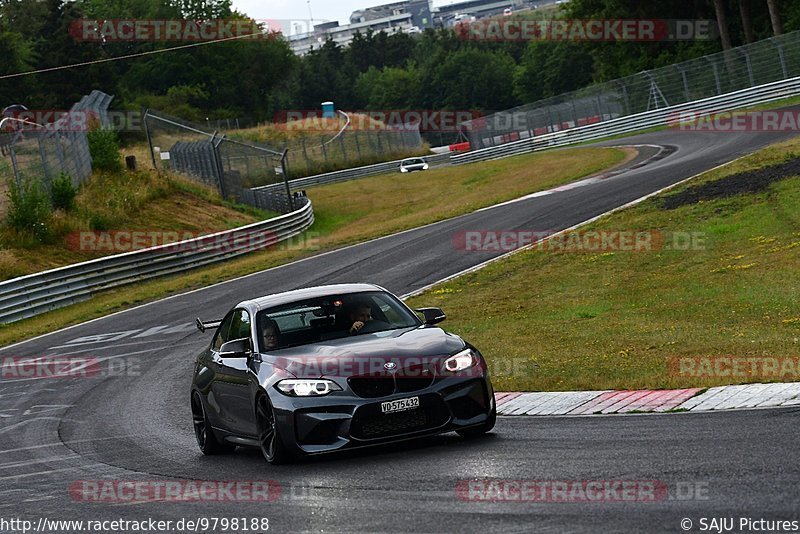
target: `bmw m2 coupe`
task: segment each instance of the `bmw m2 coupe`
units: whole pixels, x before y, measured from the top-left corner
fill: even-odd
[[[197,357],[191,389],[191,406],[197,443],[204,454],[231,452],[236,446],[258,447],[269,463],[285,463],[299,456],[374,445],[454,431],[467,438],[491,431],[496,421],[496,407],[486,362],[477,348],[437,326],[446,316],[439,308],[410,309],[394,295],[375,285],[350,284],[307,288],[240,302],[220,321],[198,322],[199,330],[216,329],[208,347]]]

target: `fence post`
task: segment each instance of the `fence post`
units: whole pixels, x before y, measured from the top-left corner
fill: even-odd
[[[742,47],[741,50],[745,57],[746,67],[747,67],[748,75],[751,87],[755,86],[755,82],[753,73],[751,60],[750,56],[747,52],[746,47]]]
[[[324,136],[321,136],[321,146],[326,164],[328,161],[328,157],[327,153],[326,144],[325,146],[326,141]]]
[[[156,161],[153,146],[149,129],[147,121],[149,111],[149,107],[144,111],[143,118],[143,123],[145,130],[146,136],[150,150],[151,156],[151,160],[153,165],[153,169],[158,171],[158,166],[157,168]]]
[[[774,38],[770,38],[769,41],[777,49],[783,77],[783,79],[787,79],[789,77],[787,68],[784,54],[783,47],[780,43],[774,41]]]
[[[711,64],[715,78],[717,91],[717,96],[722,94],[721,82],[718,70],[718,67],[716,63],[707,57],[704,58]]]
[[[15,140],[14,142],[13,140],[9,146],[9,152],[12,164],[13,171],[15,176],[16,183],[18,188],[22,188],[21,182],[21,178],[17,162],[14,147]]]
[[[691,101],[690,93],[688,85],[688,81],[686,75],[685,70],[680,64],[676,64],[675,67],[681,75],[682,80],[685,94],[685,98],[686,102]]]
[[[344,161],[349,164],[349,160],[344,142],[344,135],[340,135],[339,138],[340,145],[342,152]]]
[[[290,188],[289,181],[287,165],[288,161],[288,149],[284,149],[283,153],[281,157],[281,166],[283,171],[283,175],[290,211],[294,211],[295,208]]]
[[[626,86],[621,80],[617,80],[622,89],[625,109],[624,115],[628,115],[633,113],[630,103],[629,97]]]
[[[212,149],[212,156],[217,177],[218,185],[221,194],[223,198],[228,198],[228,193],[224,178],[224,172],[219,151],[219,147],[224,139],[224,134],[219,138],[219,142],[215,142],[217,131],[214,131],[211,137],[210,142]]]
[[[356,147],[359,160],[363,159],[360,146],[359,140],[359,136],[360,132],[355,132],[354,137]]]
[[[48,162],[46,150],[45,151],[43,140],[44,142],[44,136],[37,138],[38,149],[39,147],[39,153],[42,164],[43,174],[48,183],[51,181],[50,174],[48,167]]]

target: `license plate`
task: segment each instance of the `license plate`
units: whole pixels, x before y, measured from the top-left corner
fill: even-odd
[[[391,413],[413,409],[419,407],[419,397],[412,397],[410,398],[400,399],[384,402],[381,403],[381,408],[383,413]]]

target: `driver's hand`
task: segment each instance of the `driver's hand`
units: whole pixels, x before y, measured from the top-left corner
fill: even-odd
[[[356,333],[361,330],[364,326],[364,322],[358,321],[356,321],[352,326],[350,330],[350,334]]]

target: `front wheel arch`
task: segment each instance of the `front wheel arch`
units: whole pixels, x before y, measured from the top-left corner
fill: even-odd
[[[259,444],[259,448],[266,461],[271,464],[277,465],[291,462],[294,458],[294,454],[284,444],[280,426],[277,422],[273,405],[266,391],[260,390],[255,399],[255,416],[257,433]]]

